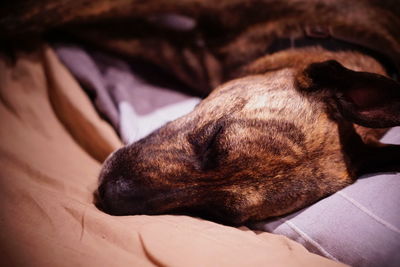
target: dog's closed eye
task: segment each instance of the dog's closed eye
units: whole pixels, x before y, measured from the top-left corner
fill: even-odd
[[[197,131],[188,135],[187,140],[191,145],[194,153],[195,161],[195,168],[200,171],[206,171],[214,169],[218,167],[219,163],[222,158],[224,153],[221,149],[220,140],[225,128],[225,122],[221,119],[213,123],[213,122],[208,123]]]

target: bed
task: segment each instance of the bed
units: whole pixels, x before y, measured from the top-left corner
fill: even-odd
[[[155,265],[170,266],[241,266],[245,265],[292,266],[339,266],[340,264],[309,252],[301,245],[285,237],[264,232],[255,232],[245,228],[237,229],[186,216],[129,216],[117,217],[108,215],[97,209],[93,203],[93,196],[101,163],[111,152],[122,144],[110,125],[100,118],[88,97],[48,45],[40,44],[35,51],[29,53],[16,51],[15,59],[2,53],[0,63],[1,91],[0,118],[3,125],[0,129],[1,209],[0,223],[1,227],[0,249],[2,266],[151,266]]]
[[[151,216],[111,216],[99,210],[94,204],[94,193],[98,184],[98,176],[102,163],[110,153],[125,144],[138,140],[166,122],[189,112],[201,99],[181,91],[177,92],[166,86],[154,85],[138,78],[138,74],[127,61],[81,43],[49,42],[38,39],[26,50],[14,44],[1,47],[0,54],[0,196],[1,209],[0,218],[0,254],[2,266],[300,266],[342,266],[346,264],[357,266],[397,266],[400,262],[400,214],[398,210],[400,202],[400,178],[398,173],[367,175],[351,186],[305,209],[284,217],[236,228],[222,225],[193,217],[173,215]],[[400,143],[400,129],[396,126],[385,136],[383,142]],[[135,85],[139,91],[128,92]]]

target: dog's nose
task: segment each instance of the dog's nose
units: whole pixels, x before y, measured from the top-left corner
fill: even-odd
[[[105,212],[112,215],[118,215],[137,214],[141,213],[141,206],[139,203],[141,202],[138,196],[134,192],[134,187],[130,186],[127,185],[125,179],[109,179],[105,178],[98,188],[98,201],[97,206]]]
[[[141,181],[137,176],[134,169],[125,158],[127,149],[123,148],[113,153],[110,157],[108,157],[103,166],[100,176],[100,185],[97,192],[97,206],[107,213],[114,215],[139,214],[143,213],[145,210],[145,196],[151,193],[149,189],[145,187]]]
[[[120,177],[111,176],[107,178],[105,178],[98,188],[97,196],[98,200],[97,206],[106,213],[113,215],[133,215],[148,214],[146,215],[158,214],[158,210],[163,206],[163,191],[151,187],[142,183],[134,177]]]

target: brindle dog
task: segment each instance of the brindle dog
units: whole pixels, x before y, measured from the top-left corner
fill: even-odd
[[[392,78],[399,74],[400,58],[400,27],[399,8],[395,1],[295,0],[285,1],[265,0],[189,1],[185,0],[113,1],[102,0],[93,2],[77,1],[62,4],[46,1],[47,5],[15,16],[14,22],[10,19],[3,32],[15,36],[14,26],[31,33],[58,26],[88,41],[126,56],[144,59],[168,70],[200,94],[209,94],[191,113],[168,124],[141,140],[114,152],[106,161],[101,172],[98,195],[102,210],[114,215],[180,213],[198,215],[221,222],[235,225],[281,215],[297,210],[333,193],[352,183],[364,173],[400,170],[400,146],[384,145],[377,141],[385,130],[372,128],[382,128],[400,125],[400,85]],[[191,27],[174,27],[168,20],[171,13],[193,18]]]
[[[400,85],[388,76],[390,72],[397,73],[399,53],[390,51],[389,46],[383,51],[374,46],[374,38],[382,35],[369,28],[357,28],[355,19],[337,26],[341,11],[337,10],[325,14],[328,18],[316,18],[317,13],[310,16],[275,19],[249,26],[237,36],[232,37],[221,47],[213,48],[217,53],[197,47],[188,50],[183,43],[178,45],[170,41],[161,41],[162,45],[138,40],[137,45],[147,44],[143,51],[154,48],[159,59],[152,61],[176,69],[176,75],[189,84],[197,82],[198,88],[204,88],[204,79],[209,84],[219,84],[222,76],[230,80],[217,87],[189,114],[168,124],[141,140],[116,151],[105,162],[100,176],[99,197],[103,210],[114,215],[175,213],[196,215],[228,224],[236,225],[282,215],[298,210],[351,184],[361,175],[369,172],[400,171],[400,146],[384,145],[377,141],[380,132],[366,129],[400,126]],[[344,32],[360,36],[356,43],[349,41]],[[290,47],[278,44],[288,39],[293,43]],[[212,36],[202,42],[209,43],[220,36]],[[390,47],[399,48],[399,42],[393,42]],[[399,41],[393,37],[384,40]],[[272,15],[266,12],[265,17]]]
[[[400,124],[400,85],[384,76],[367,72],[356,72],[346,68],[336,61],[331,60],[320,63],[314,63],[300,71],[293,68],[286,68],[257,75],[250,75],[224,84],[217,88],[188,115],[166,125],[149,136],[112,154],[104,164],[100,179],[99,196],[105,211],[113,215],[184,213],[198,215],[221,222],[235,225],[281,215],[297,210],[337,191],[354,182],[358,176],[369,172],[400,171],[400,147],[395,145],[383,145],[359,128],[361,136],[356,131],[352,122],[370,127],[388,127]],[[345,54],[349,56],[362,57],[358,54]]]

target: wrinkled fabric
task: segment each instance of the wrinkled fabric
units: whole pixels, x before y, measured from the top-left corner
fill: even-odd
[[[7,55],[0,55],[0,156],[0,266],[152,266],[156,265],[171,266],[340,266],[340,264],[309,252],[301,245],[282,236],[265,233],[258,233],[245,229],[238,229],[186,216],[110,216],[97,209],[93,203],[101,162],[114,150],[123,145],[110,125],[100,118],[86,94],[49,47],[44,46],[28,53],[15,51],[15,60],[11,60]]]

